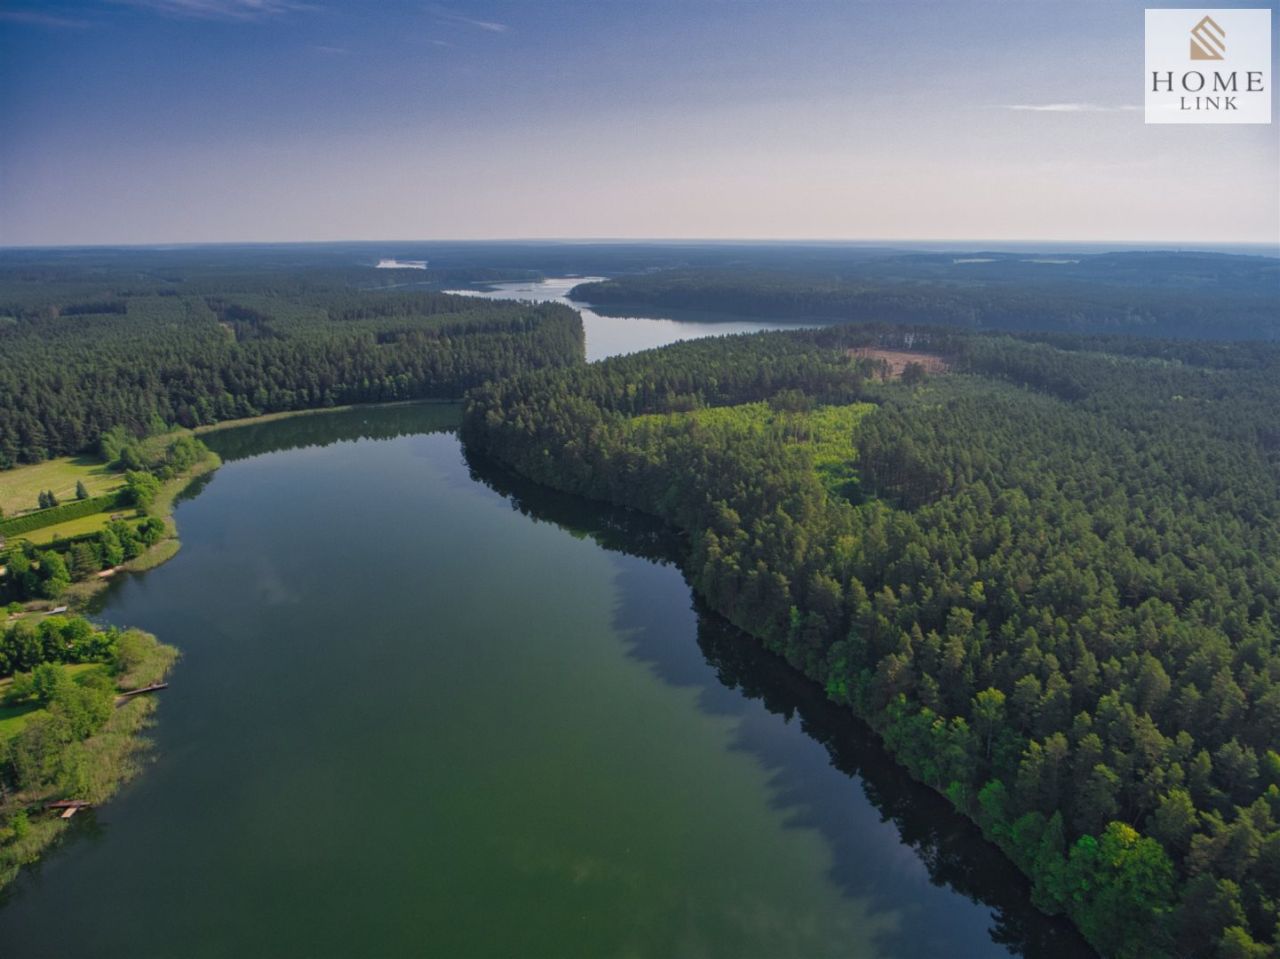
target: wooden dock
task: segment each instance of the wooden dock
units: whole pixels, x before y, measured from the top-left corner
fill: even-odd
[[[79,811],[90,807],[92,803],[82,800],[59,800],[46,803],[45,808],[48,810],[61,810],[60,814],[60,818],[64,820],[70,819]]]
[[[147,686],[121,692],[117,694],[113,704],[118,708],[124,706],[133,697],[140,695],[151,693],[168,688],[168,682],[159,682]]]
[[[147,686],[132,690],[124,691],[119,694],[121,698],[127,698],[138,695],[145,694],[165,689],[170,685],[166,682],[159,682]]]

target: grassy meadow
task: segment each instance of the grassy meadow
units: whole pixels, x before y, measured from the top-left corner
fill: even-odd
[[[37,510],[40,491],[51,490],[61,503],[75,501],[77,482],[83,482],[91,497],[98,496],[114,491],[124,484],[124,476],[89,454],[69,457],[62,457],[35,464],[21,466],[0,472],[0,508],[6,518]]]

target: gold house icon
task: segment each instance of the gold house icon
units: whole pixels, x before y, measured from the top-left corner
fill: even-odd
[[[1190,60],[1222,60],[1225,52],[1225,31],[1210,17],[1205,15],[1191,31],[1190,50]]]

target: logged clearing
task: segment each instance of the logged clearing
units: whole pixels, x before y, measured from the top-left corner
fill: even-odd
[[[0,471],[0,509],[5,517],[13,517],[36,510],[40,491],[51,490],[61,503],[74,502],[77,482],[83,482],[91,497],[102,495],[123,486],[123,474],[112,470],[93,456],[82,456],[62,457],[37,464],[19,466],[9,470]]]
[[[916,363],[923,367],[926,373],[937,374],[946,372],[950,367],[944,358],[936,354],[899,350],[893,350],[868,347],[860,347],[849,350],[849,355],[883,362],[886,366],[886,371],[881,374],[882,379],[899,379],[909,364]]]

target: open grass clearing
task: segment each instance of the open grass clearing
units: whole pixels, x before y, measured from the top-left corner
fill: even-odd
[[[38,546],[46,546],[58,540],[73,538],[98,532],[110,522],[113,515],[123,515],[133,525],[137,525],[135,516],[136,510],[130,508],[125,510],[105,511],[42,528],[15,536],[14,540],[25,539]]]
[[[37,510],[39,493],[44,490],[51,490],[61,503],[75,501],[76,482],[83,482],[90,496],[100,496],[124,486],[124,477],[90,455],[79,455],[72,457],[63,457],[36,464],[24,465],[0,472],[0,508],[6,518]]]

